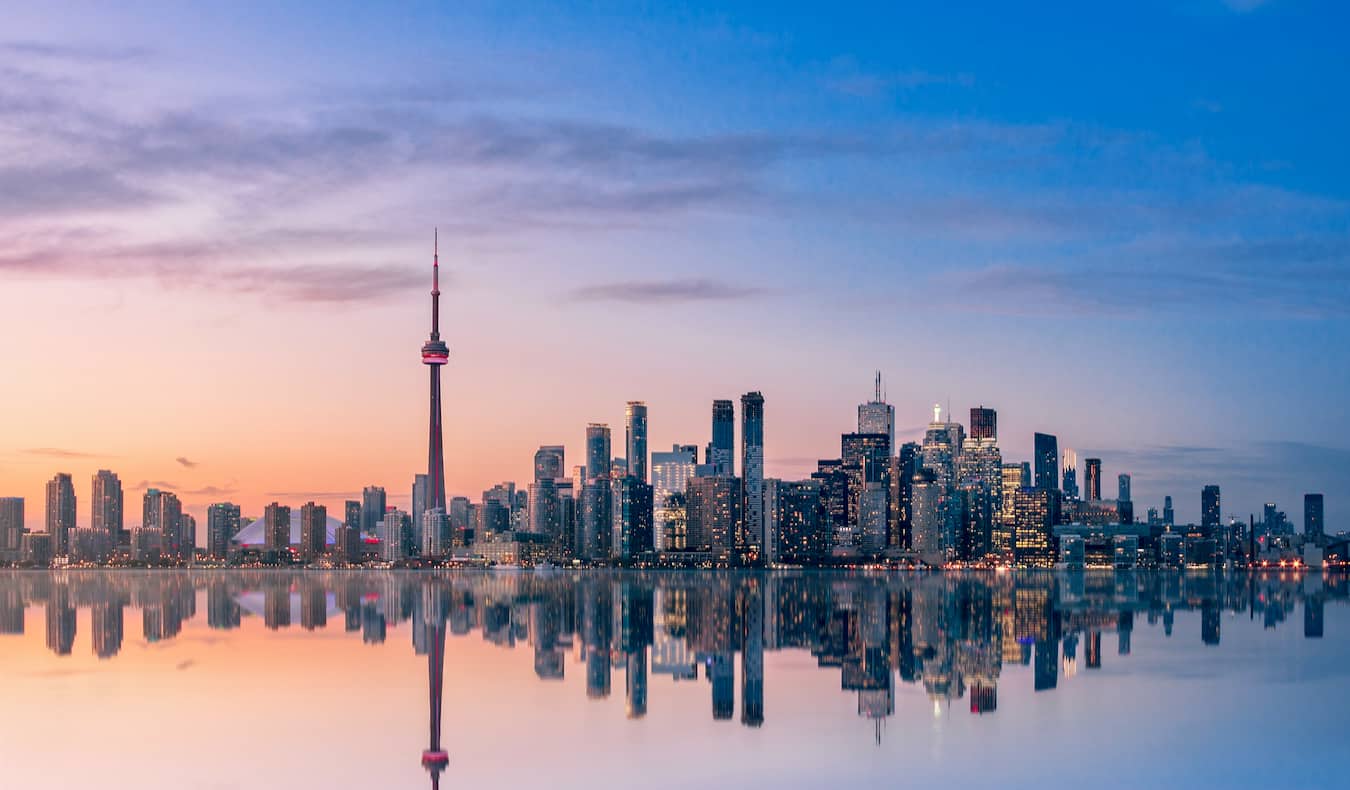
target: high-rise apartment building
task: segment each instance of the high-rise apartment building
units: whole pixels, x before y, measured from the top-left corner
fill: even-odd
[[[91,528],[100,533],[106,534],[114,546],[124,542],[124,495],[120,480],[116,474],[108,470],[100,470],[93,476],[91,492]]]
[[[629,474],[611,481],[611,538],[610,545],[611,557],[624,560],[653,550],[653,516],[652,487],[635,475]]]
[[[970,438],[978,440],[997,440],[997,412],[993,409],[980,406],[971,408],[970,413]]]
[[[648,479],[648,447],[647,406],[642,401],[631,401],[626,404],[625,421],[627,473],[645,483]]]
[[[76,499],[71,474],[59,473],[46,484],[46,530],[51,539],[53,554],[57,556],[68,555],[70,547],[69,533],[76,528]]]
[[[1034,433],[1034,487],[1043,490],[1059,491],[1058,456],[1058,445],[1056,436],[1042,433]]]
[[[207,508],[208,553],[213,559],[223,560],[228,557],[230,540],[238,533],[241,525],[241,511],[239,506],[226,502],[212,504]]]
[[[713,476],[734,476],[734,403],[729,400],[714,400],[712,406],[712,438],[705,457],[706,463],[713,468]]]
[[[1085,461],[1086,475],[1085,483],[1086,501],[1101,501],[1102,461],[1098,458],[1087,458]]]
[[[1201,526],[1206,527],[1219,527],[1221,518],[1220,486],[1211,484],[1205,486],[1202,490],[1201,517]]]
[[[764,397],[757,391],[747,393],[741,397],[742,419],[741,463],[742,475],[744,526],[744,546],[756,551],[762,551],[764,535],[763,507],[764,449]]]
[[[611,433],[607,424],[593,423],[587,426],[586,433],[586,480],[610,476],[612,457],[611,450]]]
[[[22,544],[25,527],[25,500],[20,497],[1,497],[0,502],[0,557],[10,561],[17,560]]]
[[[688,480],[694,477],[696,468],[696,447],[689,445],[675,445],[670,452],[655,452],[651,454],[651,482],[653,490],[654,520],[654,549],[659,551],[686,547],[687,525],[685,507],[685,496]]]
[[[290,538],[291,532],[291,507],[281,505],[277,502],[273,502],[266,507],[264,513],[264,547],[266,551],[280,553],[289,551],[291,544]]]
[[[385,488],[371,485],[364,488],[362,494],[361,519],[360,529],[364,534],[373,535],[377,534],[378,524],[383,520],[387,507],[387,498]]]
[[[301,507],[301,533],[300,552],[303,559],[308,562],[312,562],[318,559],[325,553],[327,546],[327,512],[326,507],[310,501]]]
[[[696,477],[689,480],[686,493],[687,503],[688,548],[711,552],[719,561],[727,561],[742,542],[739,536],[742,532],[743,487],[736,477]]]
[[[1313,540],[1319,540],[1325,535],[1324,516],[1324,498],[1322,493],[1309,493],[1304,495],[1304,537]]]

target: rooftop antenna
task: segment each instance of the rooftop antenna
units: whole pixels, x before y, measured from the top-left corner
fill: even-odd
[[[882,392],[881,373],[878,369],[876,373],[875,396],[875,402],[882,402]]]

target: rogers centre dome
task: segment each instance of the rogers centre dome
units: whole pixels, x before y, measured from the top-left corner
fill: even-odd
[[[265,543],[265,518],[259,518],[241,529],[231,540],[232,545],[247,547],[262,547]],[[292,508],[290,519],[290,543],[297,546],[301,541],[301,508]],[[342,521],[330,516],[326,518],[325,531],[325,544],[334,545],[336,538],[336,530],[342,526]]]

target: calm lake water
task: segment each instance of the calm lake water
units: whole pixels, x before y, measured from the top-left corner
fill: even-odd
[[[1127,573],[950,574],[515,572],[14,572],[0,574],[0,787],[194,788],[389,787],[595,787],[1102,786],[1344,787],[1350,743],[1350,584],[1334,577]]]

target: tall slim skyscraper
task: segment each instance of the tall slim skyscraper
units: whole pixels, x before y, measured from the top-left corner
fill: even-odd
[[[743,488],[744,538],[745,543],[762,551],[764,540],[763,482],[764,476],[763,416],[764,398],[759,391],[744,394],[741,399],[742,417],[742,484]]]
[[[123,504],[124,500],[121,482],[116,474],[107,470],[99,470],[92,479],[91,511],[91,528],[100,533],[108,535],[113,545],[121,543],[124,527]]]
[[[377,525],[383,520],[387,507],[387,498],[385,488],[377,486],[368,486],[363,489],[362,496],[360,529],[365,535],[374,535],[377,531]]]
[[[413,523],[416,542],[422,544],[421,531],[423,513],[430,508],[428,498],[430,491],[429,476],[422,474],[415,474],[411,497],[411,509],[410,513]]]
[[[304,559],[311,562],[323,555],[326,549],[326,538],[327,512],[326,507],[310,501],[301,508],[301,554]]]
[[[1058,457],[1058,450],[1057,437],[1050,434],[1034,433],[1034,487],[1043,490],[1059,490]]]
[[[882,390],[881,374],[879,370],[876,374],[874,400],[858,405],[858,425],[857,432],[861,434],[885,434],[888,438],[888,447],[895,448],[894,428],[895,424],[895,410],[893,406],[885,402]]]
[[[228,556],[229,542],[239,530],[241,515],[240,507],[228,502],[209,505],[207,512],[208,546],[208,554],[215,559],[224,559]]]
[[[290,529],[291,511],[290,507],[274,502],[266,507],[264,513],[264,548],[269,551],[284,552],[290,549]]]
[[[46,529],[51,539],[53,554],[57,556],[69,554],[70,546],[69,532],[76,528],[76,501],[71,474],[59,473],[46,486]]]
[[[1086,470],[1085,487],[1086,499],[1090,501],[1097,501],[1101,500],[1101,459],[1097,458],[1087,458],[1085,461]]]
[[[1325,531],[1324,522],[1324,496],[1319,493],[1307,493],[1304,498],[1304,534],[1306,538],[1315,540],[1323,537]]]
[[[1062,490],[1066,498],[1078,498],[1079,492],[1077,477],[1077,452],[1071,448],[1066,448],[1062,455],[1062,479],[1063,483]]]
[[[446,505],[441,409],[440,369],[448,362],[449,347],[441,340],[439,330],[439,279],[438,232],[434,237],[432,307],[432,325],[429,340],[421,347],[422,361],[429,368],[430,380],[430,400],[428,466],[428,492],[425,504],[427,508],[439,508],[444,512]]]
[[[970,408],[970,438],[978,440],[997,440],[997,414],[994,409],[981,406]]]
[[[1202,490],[1202,505],[1201,512],[1202,526],[1209,527],[1219,527],[1221,516],[1220,486],[1216,485],[1206,485]]]
[[[611,470],[611,434],[608,425],[599,423],[592,423],[587,426],[586,433],[586,479],[590,480],[609,475]]]
[[[20,497],[2,497],[0,501],[0,557],[11,561],[16,559],[21,548],[24,531],[25,507],[25,500]]]
[[[705,459],[706,463],[713,467],[713,474],[719,476],[734,476],[733,464],[734,432],[734,403],[729,400],[714,400],[712,406],[712,440],[708,447]]]
[[[1118,502],[1132,502],[1131,491],[1131,476],[1128,474],[1118,474]]]
[[[648,457],[647,406],[642,401],[629,401],[626,406],[625,414],[627,469],[628,474],[646,483],[648,479],[647,471]]]
[[[1167,525],[1173,525],[1175,521],[1172,497],[1169,495],[1164,497],[1164,505],[1162,513],[1163,523]]]

